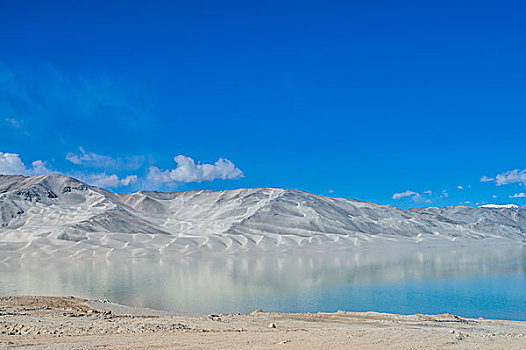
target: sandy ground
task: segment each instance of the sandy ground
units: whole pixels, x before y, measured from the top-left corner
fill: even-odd
[[[71,297],[0,297],[0,349],[26,348],[31,349],[404,349],[526,349],[526,322],[520,322],[474,319],[467,319],[448,314],[440,315],[402,315],[371,313],[353,313],[347,312],[308,314],[281,314],[256,311],[248,315],[225,315],[189,316],[173,315],[152,310],[126,307],[104,301],[92,301]],[[275,324],[275,328],[268,328],[271,323]]]

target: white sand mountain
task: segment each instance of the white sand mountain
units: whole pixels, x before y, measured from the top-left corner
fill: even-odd
[[[115,194],[62,175],[43,175],[34,177],[14,176],[0,176],[0,261],[17,256],[142,256],[156,255],[173,256],[202,253],[281,252],[297,250],[310,251],[333,248],[368,247],[387,244],[394,246],[419,243],[434,246],[445,244],[458,244],[482,240],[487,241],[526,242],[526,210],[518,208],[484,208],[462,207],[427,208],[403,211],[396,208],[359,201],[318,196],[295,190],[273,189],[245,189],[225,191],[196,191],[169,193],[143,191],[132,194]]]
[[[510,208],[515,209],[520,207],[514,204],[506,204],[502,205],[496,204],[486,204],[479,207],[484,208],[498,208]]]

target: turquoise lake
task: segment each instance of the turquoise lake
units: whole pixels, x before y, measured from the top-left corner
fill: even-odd
[[[257,309],[280,312],[296,312],[373,311],[406,314],[423,313],[427,314],[450,313],[466,317],[477,317],[526,321],[526,249],[521,245],[514,247],[491,249],[420,250],[406,251],[358,252],[354,251],[309,255],[299,255],[223,257],[201,257],[178,259],[142,259],[45,262],[27,260],[0,263],[0,295],[72,295],[95,299],[107,299],[128,305],[166,310],[179,313],[207,314],[212,313],[247,313]]]

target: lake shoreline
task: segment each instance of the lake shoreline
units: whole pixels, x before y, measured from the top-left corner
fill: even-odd
[[[523,289],[526,267],[526,253],[522,247],[502,247],[491,249],[476,249],[472,247],[454,250],[436,249],[396,250],[389,252],[360,251],[343,253],[254,256],[222,256],[218,257],[152,260],[148,259],[108,259],[72,260],[65,264],[63,260],[43,261],[29,257],[20,262],[0,263],[0,295],[73,295],[90,299],[106,298],[121,304],[163,310],[179,314],[204,315],[211,313],[249,313],[255,309],[280,312],[334,312],[338,310],[361,311],[375,311],[410,315],[417,313],[438,314],[446,312],[466,317],[478,317],[526,321],[526,308]]]
[[[492,349],[496,348],[519,349],[526,347],[526,322],[465,318],[449,314],[433,315],[403,315],[368,312],[304,313],[271,313],[256,311],[249,314],[226,314],[197,316],[172,314],[167,312],[126,306],[102,300],[96,301],[72,297],[51,297],[19,296],[15,297],[0,297],[0,349],[21,347],[33,349],[46,349],[51,346],[58,349],[147,349],[170,348],[231,349],[268,348],[313,349],[323,348],[340,349],[423,349],[428,348],[465,349]],[[276,328],[268,328],[272,323]]]

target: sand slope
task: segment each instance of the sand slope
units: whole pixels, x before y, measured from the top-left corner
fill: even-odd
[[[174,193],[142,192],[131,194],[115,194],[62,175],[56,174],[31,177],[15,176],[0,176],[0,260],[29,256],[47,257],[138,256],[165,255],[173,256],[206,253],[250,253],[287,252],[295,250],[319,250],[361,247],[420,245],[432,246],[470,244],[481,241],[492,244],[526,242],[526,210],[518,208],[483,208],[461,207],[427,208],[404,211],[391,207],[353,200],[317,196],[297,190],[271,189],[245,189],[226,191],[194,191]]]

